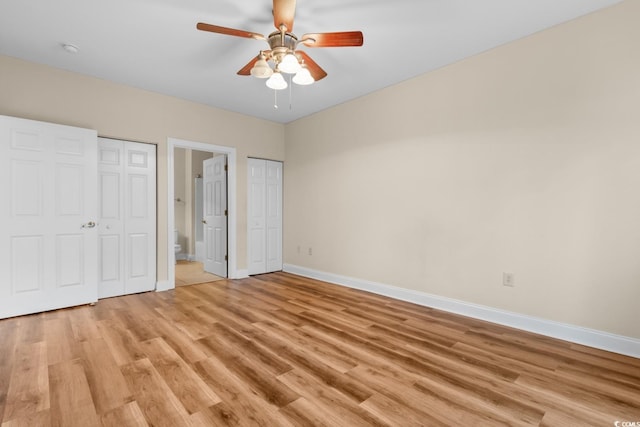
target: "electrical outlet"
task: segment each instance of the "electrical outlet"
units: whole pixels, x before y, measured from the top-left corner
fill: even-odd
[[[312,254],[312,249],[310,246],[308,249],[308,255],[311,256]]]
[[[515,285],[515,275],[512,273],[505,273],[507,272],[503,273],[503,286],[512,287],[516,286]]]

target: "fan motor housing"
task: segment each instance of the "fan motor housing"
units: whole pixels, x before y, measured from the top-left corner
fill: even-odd
[[[298,40],[298,39],[294,34],[286,32],[276,31],[268,35],[268,42],[272,50],[276,51],[279,48],[284,48],[291,51],[295,50]]]
[[[276,64],[282,61],[283,58],[287,53],[294,52],[297,45],[298,39],[294,34],[283,31],[276,31],[268,35],[268,42],[271,48],[271,57]]]

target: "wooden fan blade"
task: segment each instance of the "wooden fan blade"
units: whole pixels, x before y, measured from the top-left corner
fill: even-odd
[[[303,35],[301,42],[310,47],[338,47],[359,46],[363,46],[363,33],[360,31],[350,31],[348,32],[316,33],[311,33]]]
[[[255,57],[250,61],[241,69],[237,72],[238,75],[242,75],[246,76],[250,75],[251,70],[255,64],[259,59],[259,55]]]
[[[327,73],[314,61],[303,51],[295,51],[296,55],[299,55],[304,62],[308,69],[311,75],[316,82],[322,79],[327,76]]]
[[[252,38],[260,40],[265,40],[264,36],[260,34],[242,30],[235,29],[219,26],[203,23],[197,23],[197,30],[205,31],[222,34],[246,38]]]
[[[287,32],[293,32],[294,15],[295,15],[296,0],[273,0],[273,9],[274,23],[275,27],[279,30],[281,25],[284,25]]]

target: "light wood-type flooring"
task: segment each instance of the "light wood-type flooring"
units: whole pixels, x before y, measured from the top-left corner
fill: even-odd
[[[241,280],[227,280],[178,288],[167,292],[140,294],[101,300],[96,304],[0,321],[0,419],[3,426],[199,426],[220,425],[251,426],[490,426],[494,425],[613,426],[615,421],[640,422],[640,360],[576,345],[379,296],[282,273],[274,273]]]
[[[220,280],[224,280],[224,278],[204,271],[204,267],[202,263],[197,261],[178,260],[175,266],[175,286],[183,286],[211,282]]]

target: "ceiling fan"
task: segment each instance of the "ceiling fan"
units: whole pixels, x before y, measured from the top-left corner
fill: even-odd
[[[303,51],[297,49],[298,45],[302,44],[307,47],[336,47],[363,46],[363,34],[359,31],[320,33],[308,33],[299,38],[292,32],[296,4],[296,0],[273,0],[273,11],[274,23],[276,30],[266,37],[261,34],[204,23],[197,23],[198,30],[259,40],[265,40],[269,45],[270,49],[261,51],[258,55],[238,71],[237,75],[251,75],[258,78],[268,78],[266,85],[275,90],[285,89],[287,84],[281,73],[294,74],[292,81],[297,84],[307,85],[326,77],[327,73]],[[269,65],[267,61],[274,62],[274,69]]]

